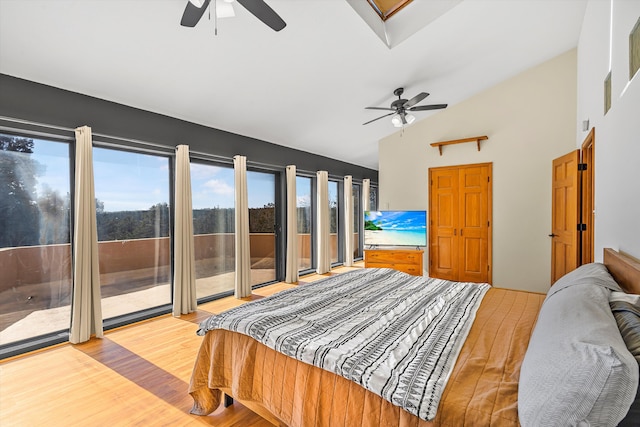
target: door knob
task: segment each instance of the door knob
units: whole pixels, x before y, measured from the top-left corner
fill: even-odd
[[[553,234],[549,234],[548,236],[553,238],[554,237],[558,236],[557,235],[552,233]]]

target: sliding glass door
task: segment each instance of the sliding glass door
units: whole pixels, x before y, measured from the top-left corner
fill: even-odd
[[[353,251],[353,260],[362,258],[363,254],[362,250],[361,239],[362,234],[360,233],[363,216],[363,213],[361,209],[361,185],[357,183],[353,183],[352,186],[353,225],[353,231],[354,235],[353,240],[354,244]]]
[[[171,289],[169,200],[170,158],[165,156],[139,153],[108,148],[93,147],[95,193],[103,319],[107,319],[171,303]]]
[[[312,227],[313,223],[312,218],[312,199],[313,182],[311,177],[296,176],[297,208],[297,222],[298,244],[298,268],[300,272],[305,272],[313,268],[313,242]]]
[[[249,170],[247,174],[247,185],[249,209],[249,221],[251,268],[251,284],[254,285],[276,281],[276,178],[276,174],[271,172],[253,171]]]
[[[69,143],[20,136],[11,134],[0,134],[0,346],[62,331],[68,331],[70,322],[71,270],[70,219],[71,202],[69,148]]]
[[[196,291],[198,299],[206,298],[222,293],[228,293],[233,291],[235,278],[235,245],[234,200],[235,196],[234,179],[234,170],[232,166],[192,162],[190,166],[192,189],[192,196],[194,240],[196,271]]]
[[[339,185],[338,181],[329,180],[328,185],[330,225],[330,260],[332,265],[340,262],[340,248],[341,244],[339,220],[340,216],[339,210],[340,206],[339,201]]]

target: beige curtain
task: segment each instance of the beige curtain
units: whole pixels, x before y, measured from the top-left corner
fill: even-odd
[[[318,274],[324,274],[330,271],[331,267],[330,250],[330,227],[329,214],[328,175],[328,171],[317,171],[317,219],[316,223],[317,231],[317,268],[316,270]]]
[[[298,240],[297,217],[297,204],[296,181],[296,165],[290,165],[286,167],[287,214],[287,232],[286,267],[285,282],[290,283],[297,283],[299,278],[298,273]]]
[[[344,226],[342,227],[344,230],[344,236],[345,252],[343,266],[353,266],[354,238],[354,224],[353,199],[352,176],[344,176]]]
[[[72,306],[70,332],[70,342],[75,344],[89,340],[92,334],[99,338],[103,337],[100,281],[98,255],[97,232],[92,152],[92,136],[90,127],[84,126],[75,130],[76,143],[75,150],[75,190],[74,213],[73,266],[73,277]]]
[[[246,156],[236,155],[234,159],[235,187],[235,298],[241,298],[251,296],[251,268],[250,249],[249,226],[248,194],[247,185]]]
[[[182,314],[187,314],[197,310],[195,262],[193,228],[192,197],[190,172],[189,145],[178,145],[176,149],[175,199],[174,263],[173,298],[173,315],[178,317]]]
[[[363,207],[363,211],[367,211],[370,210],[370,179],[363,179],[362,188]]]

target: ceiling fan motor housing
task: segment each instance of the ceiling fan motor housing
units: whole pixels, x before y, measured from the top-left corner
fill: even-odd
[[[403,105],[408,101],[405,99],[399,99],[397,100],[396,100],[391,103],[391,108],[393,108],[397,110],[401,110],[403,109]]]

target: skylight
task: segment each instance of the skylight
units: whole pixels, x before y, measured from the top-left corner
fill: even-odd
[[[438,18],[461,2],[462,0],[415,1],[409,0],[346,0],[350,5],[389,49],[393,48]]]
[[[368,2],[380,17],[384,21],[385,21],[399,11],[409,3],[413,0],[367,0]]]

